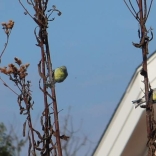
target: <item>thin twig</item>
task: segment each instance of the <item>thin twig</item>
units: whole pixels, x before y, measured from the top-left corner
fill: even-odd
[[[126,1],[127,0],[124,0],[125,3],[127,7],[136,20],[139,22],[138,18],[136,18],[137,16],[137,14],[135,15],[130,8]]]
[[[136,15],[137,13],[134,8],[131,2],[131,0],[129,0],[129,2],[131,6],[131,7],[135,13]]]
[[[139,5],[138,0],[136,0],[138,7]]]
[[[4,53],[8,44],[9,40],[9,36],[11,32],[11,29],[9,35],[7,35],[7,42],[6,42],[3,50],[0,56],[0,62],[1,64],[1,60],[2,56]]]
[[[8,87],[10,90],[18,96],[19,96],[13,89],[6,84],[4,80],[0,77],[0,80],[3,82],[4,86]]]
[[[151,0],[151,1],[147,15],[145,22],[146,21],[147,21],[151,8],[153,1],[154,0]]]
[[[21,1],[22,0],[19,0],[19,2],[26,12],[26,14],[27,12],[29,16],[33,19],[34,19],[32,15],[30,14]]]
[[[30,0],[32,2],[28,2],[30,1],[28,0],[27,1],[27,3],[33,6],[34,8],[34,4],[32,0]]]

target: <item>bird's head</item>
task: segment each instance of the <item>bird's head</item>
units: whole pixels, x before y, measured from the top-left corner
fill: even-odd
[[[66,66],[62,66],[60,67],[63,71],[67,71],[67,70]]]

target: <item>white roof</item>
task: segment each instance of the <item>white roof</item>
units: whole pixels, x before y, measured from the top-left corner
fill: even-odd
[[[139,66],[133,76],[119,104],[116,109],[112,118],[109,123],[96,148],[92,156],[144,156],[146,149],[147,136],[146,133],[146,115],[145,110],[139,107],[135,109],[131,101],[142,97],[145,94],[140,90],[143,89],[144,91],[144,86],[143,82],[142,82],[144,78],[140,75],[140,71],[143,67]],[[156,88],[156,51],[148,60],[148,73],[150,83],[152,88]]]

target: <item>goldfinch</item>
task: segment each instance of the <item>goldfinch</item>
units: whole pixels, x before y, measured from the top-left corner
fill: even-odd
[[[64,66],[60,66],[62,67],[59,67],[54,70],[53,71],[52,76],[54,84],[56,83],[60,83],[64,81],[68,75],[67,68]]]

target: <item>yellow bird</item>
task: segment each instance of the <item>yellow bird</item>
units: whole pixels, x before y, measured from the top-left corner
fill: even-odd
[[[153,102],[156,102],[156,88],[154,89],[153,90],[152,98]]]
[[[54,70],[53,71],[52,75],[54,83],[55,84],[56,83],[60,83],[64,81],[68,75],[68,74],[66,66],[62,66],[60,67],[59,67]]]

